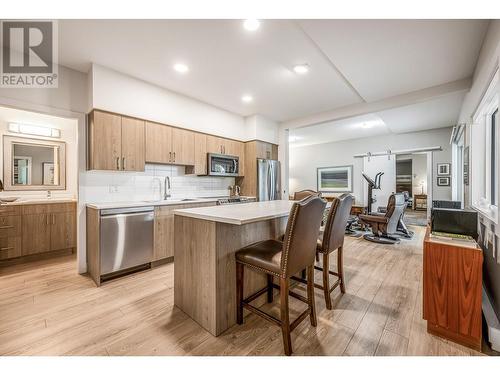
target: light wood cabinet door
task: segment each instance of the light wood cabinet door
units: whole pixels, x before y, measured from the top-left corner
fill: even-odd
[[[195,133],[191,131],[177,128],[172,128],[172,163],[180,165],[195,165]]]
[[[50,221],[50,250],[66,249],[76,247],[76,213],[74,212],[51,213],[49,217]]]
[[[257,158],[268,159],[272,159],[272,144],[266,142],[258,141],[257,142],[256,146]]]
[[[154,228],[154,242],[153,259],[154,261],[174,256],[174,217],[173,210],[183,208],[184,205],[176,205],[174,206],[163,206],[155,207]]]
[[[146,122],[145,127],[146,140],[145,144],[146,150],[146,162],[159,163],[167,164],[172,162],[172,127],[155,123]]]
[[[144,121],[127,117],[122,117],[122,150],[121,169],[128,171],[144,171],[145,167],[145,125]]]
[[[49,220],[49,214],[45,212],[46,213],[28,214],[23,215],[22,220],[22,255],[28,255],[41,253],[50,251],[50,234],[51,236]]]
[[[122,119],[120,115],[97,111],[93,111],[90,117],[89,137],[90,147],[89,153],[90,169],[101,170],[120,170],[120,165],[122,137],[121,130],[121,121]]]
[[[194,140],[195,163],[194,168],[194,174],[199,175],[203,175],[207,174],[207,135],[199,133],[195,133]]]
[[[223,143],[222,138],[210,135],[207,135],[206,142],[207,152],[210,153],[223,154],[223,150],[222,143]]]

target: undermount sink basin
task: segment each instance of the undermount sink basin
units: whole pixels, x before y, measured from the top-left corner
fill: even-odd
[[[0,202],[4,203],[8,203],[17,201],[20,198],[18,197],[0,197]]]
[[[147,200],[142,202],[149,203],[155,203],[174,202],[183,202],[192,201],[196,201],[199,199],[195,198],[186,198],[182,199],[178,199],[154,200]]]

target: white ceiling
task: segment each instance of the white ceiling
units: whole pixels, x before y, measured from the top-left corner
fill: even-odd
[[[401,21],[379,20],[309,20],[305,21],[263,20],[258,31],[251,33],[244,30],[240,20],[61,20],[59,24],[59,60],[61,64],[84,72],[88,71],[91,61],[244,116],[258,113],[278,121],[293,119],[365,101],[370,101],[420,89],[471,76],[488,23],[484,20],[407,20]],[[308,63],[311,68],[308,74],[300,76],[291,71],[294,64]],[[181,75],[172,70],[172,64],[182,62],[190,67],[189,74]],[[243,94],[254,96],[254,103],[244,104],[240,99]]]
[[[487,27],[488,22],[483,20],[338,20],[334,21],[322,20],[300,21],[301,26],[311,37],[366,101],[373,101],[468,77],[472,74]]]
[[[290,130],[289,139],[291,147],[296,147],[354,139],[426,130],[454,126],[457,121],[459,112],[465,93],[461,92],[447,95],[432,100],[362,116],[353,117],[348,119],[324,123],[302,128]],[[363,128],[363,124],[372,123],[370,128]]]

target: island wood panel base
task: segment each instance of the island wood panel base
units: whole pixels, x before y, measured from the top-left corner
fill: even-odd
[[[236,275],[235,252],[242,247],[262,240],[279,238],[285,231],[287,217],[261,221],[242,225],[227,224],[175,215],[175,246],[174,303],[200,325],[216,337],[229,328],[236,324]],[[249,270],[245,274],[245,287],[244,294],[245,298],[266,285],[266,275]],[[265,295],[255,301],[255,305],[261,305],[265,303]]]

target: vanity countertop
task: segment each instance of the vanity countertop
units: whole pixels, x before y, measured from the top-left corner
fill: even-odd
[[[12,202],[1,203],[1,206],[10,206],[25,205],[44,204],[67,203],[77,202],[77,200],[72,198],[35,198],[33,199],[20,199],[16,201]]]

